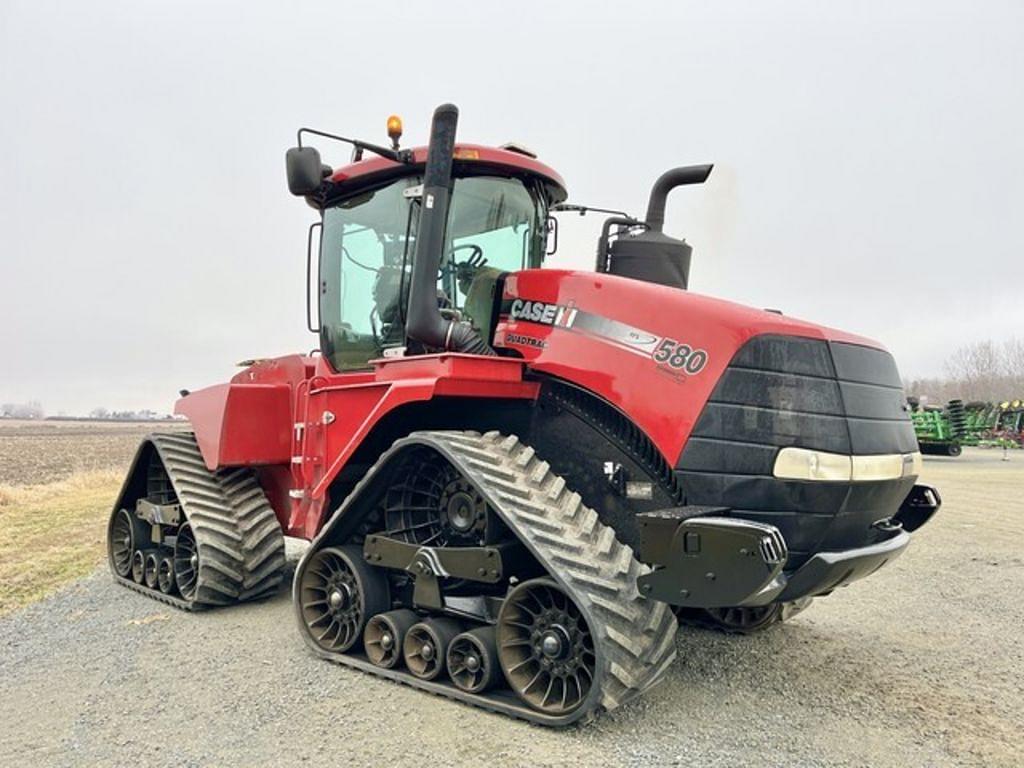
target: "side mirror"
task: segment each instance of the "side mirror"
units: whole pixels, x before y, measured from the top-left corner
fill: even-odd
[[[549,215],[546,220],[545,229],[545,255],[549,256],[554,254],[557,250],[558,242],[558,218]]]
[[[319,153],[314,147],[293,147],[286,151],[286,165],[288,188],[293,195],[304,196],[317,192],[321,184],[323,167]]]

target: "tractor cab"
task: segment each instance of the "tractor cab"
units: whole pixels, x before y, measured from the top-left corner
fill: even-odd
[[[324,358],[339,372],[367,369],[371,360],[408,351],[425,351],[429,346],[408,338],[407,321],[417,240],[424,205],[431,205],[424,193],[424,168],[428,149],[392,150],[351,141],[355,145],[354,162],[336,171],[321,164],[318,153],[310,147],[295,147],[288,155],[289,187],[321,212],[317,277],[318,329]],[[458,144],[453,154],[452,181],[436,283],[437,305],[443,318],[454,323],[467,323],[483,339],[489,339],[497,319],[501,280],[506,273],[542,266],[551,230],[549,209],[566,198],[564,181],[527,151],[513,145],[497,148]],[[377,155],[363,159],[362,152],[369,147]]]

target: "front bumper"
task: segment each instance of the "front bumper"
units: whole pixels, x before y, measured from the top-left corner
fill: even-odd
[[[911,541],[910,533],[925,524],[942,505],[937,491],[929,486],[915,485],[895,515],[874,525],[880,540],[863,547],[815,553],[796,571],[784,572],[788,552],[782,536],[774,526],[724,516],[729,510],[720,508],[684,507],[641,515],[641,559],[653,565],[655,570],[638,578],[640,594],[678,606],[705,608],[733,606],[757,606],[826,594],[870,575],[900,556]]]
[[[903,530],[896,530],[889,538],[869,546],[838,552],[823,552],[815,554],[802,566],[789,576],[781,575],[781,588],[773,599],[762,602],[789,601],[828,593],[839,587],[848,585],[858,580],[869,576],[901,555],[912,540],[910,534]],[[763,604],[761,601],[749,604]]]

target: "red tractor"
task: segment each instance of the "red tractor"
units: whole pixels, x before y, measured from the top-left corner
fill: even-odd
[[[667,195],[677,186],[704,182],[712,166],[673,169],[656,181],[644,219],[615,215],[602,228],[595,272],[541,269],[557,232],[549,213],[567,207],[563,178],[519,146],[496,148],[455,143],[457,108],[445,104],[434,113],[429,148],[400,149],[398,119],[389,120],[390,148],[304,129],[287,157],[288,187],[320,213],[319,257],[315,263],[319,352],[252,362],[229,382],[182,395],[175,410],[189,419],[193,431],[150,435],[142,444],[110,518],[109,561],[118,583],[185,609],[228,604],[276,593],[285,574],[284,535],[312,540],[294,573],[293,600],[300,633],[315,654],[330,660],[492,710],[549,725],[564,725],[620,705],[655,684],[675,655],[677,620],[746,633],[769,626],[896,558],[941,504],[935,489],[917,484],[920,455],[893,358],[873,340],[687,292],[691,248],[662,232]],[[310,134],[353,144],[353,163],[334,171],[302,139]]]

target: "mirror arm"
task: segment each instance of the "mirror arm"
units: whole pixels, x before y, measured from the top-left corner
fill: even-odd
[[[314,135],[349,144],[359,150],[367,150],[392,161],[410,165],[413,161],[412,152],[407,150],[394,150],[370,143],[333,134],[306,127],[302,127],[297,130],[297,147],[302,147],[302,137],[304,133]]]

